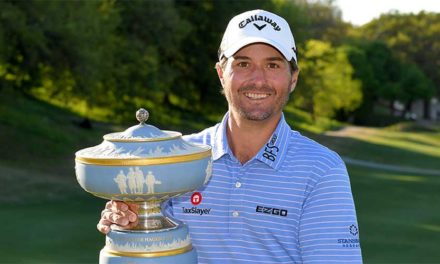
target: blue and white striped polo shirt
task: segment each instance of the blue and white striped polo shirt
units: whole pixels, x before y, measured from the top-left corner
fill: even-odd
[[[187,140],[213,146],[213,176],[207,185],[196,192],[189,193],[173,200],[173,212],[177,219],[181,219],[189,225],[191,237],[198,253],[200,263],[358,263],[362,262],[356,215],[348,176],[344,163],[336,153],[303,136],[289,127],[283,116],[271,138],[255,157],[243,165],[234,156],[227,143],[226,130],[228,114],[226,114],[222,122],[197,134],[186,136]]]

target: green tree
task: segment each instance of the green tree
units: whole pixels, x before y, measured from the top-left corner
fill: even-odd
[[[342,20],[342,12],[335,4],[336,1],[332,0],[322,0],[312,1],[303,0],[299,1],[296,1],[301,3],[302,8],[300,16],[305,17],[306,24],[301,26],[300,30],[304,32],[306,39],[316,39],[332,43],[332,45],[340,45],[344,43],[346,38],[347,32],[352,28],[351,24],[347,23]]]
[[[371,116],[374,111],[374,107],[379,101],[379,99],[387,99],[390,114],[394,114],[394,102],[398,100],[406,105],[406,109],[403,113],[410,111],[411,104],[416,100],[431,97],[434,91],[432,83],[416,65],[402,61],[395,53],[395,52],[383,42],[375,41],[373,42],[364,42],[353,45],[347,47],[350,62],[354,68],[354,78],[360,80],[362,85],[363,100],[355,115],[355,122],[359,124],[372,123]]]
[[[325,116],[330,117],[334,116],[337,111],[351,112],[357,108],[361,102],[362,98],[361,86],[359,81],[355,80],[352,76],[354,71],[349,62],[346,50],[342,47],[338,47],[334,48],[330,43],[316,40],[308,40],[303,50],[299,50],[303,55],[303,61],[301,64],[301,78],[295,96],[295,104],[301,107],[312,113],[313,116]]]
[[[399,100],[405,104],[405,109],[402,114],[404,117],[406,113],[408,113],[412,111],[411,107],[413,102],[418,99],[430,99],[434,95],[435,91],[434,85],[433,85],[431,80],[414,64],[406,63],[408,64],[402,64],[401,74],[402,74],[400,82],[401,89],[401,93],[399,95]]]
[[[440,58],[440,13],[421,12],[417,14],[401,14],[394,12],[382,16],[359,29],[362,36],[370,40],[383,40],[404,62],[416,64],[437,88],[436,93],[440,95],[440,60],[434,58]],[[425,117],[429,117],[428,107],[426,107]],[[425,100],[425,107],[427,106],[429,100]]]
[[[110,39],[111,33],[114,28],[112,13],[105,8],[109,1],[77,1],[73,2],[51,1],[35,1],[0,1],[0,31],[3,39],[8,38],[7,42],[2,44],[0,62],[0,66],[5,73],[0,81],[3,86],[8,86],[23,92],[28,92],[31,88],[40,87],[53,96],[59,96],[67,99],[73,95],[84,98],[89,103],[97,101],[100,95],[95,92],[96,87],[102,86],[102,81],[109,76],[111,65],[112,43]]]
[[[177,79],[181,79],[183,73],[179,71],[179,67],[184,61],[184,55],[181,50],[185,36],[191,31],[192,25],[179,15],[174,2],[170,0],[162,1],[147,1],[136,0],[132,1],[117,1],[114,7],[120,16],[120,21],[114,34],[117,51],[114,55],[112,77],[106,82],[106,86],[111,90],[115,109],[122,118],[126,115],[131,117],[133,108],[141,106],[158,107],[171,107],[170,97],[174,94],[180,94],[175,85]]]
[[[234,16],[245,11],[258,8],[270,10],[273,8],[272,2],[263,0],[251,1],[231,1],[209,0],[191,1],[193,0],[181,0],[175,2],[180,15],[192,25],[191,31],[184,39],[180,52],[183,59],[182,63],[177,66],[182,75],[178,78],[174,84],[177,90],[182,91],[180,96],[185,99],[185,103],[189,109],[203,111],[207,111],[215,112],[222,111],[226,108],[225,101],[220,94],[221,87],[214,68],[215,64],[218,60],[217,53],[224,31],[229,20]]]

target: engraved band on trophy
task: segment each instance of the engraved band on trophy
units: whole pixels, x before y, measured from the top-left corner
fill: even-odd
[[[194,190],[207,183],[211,176],[212,170],[211,146],[191,143],[182,139],[181,133],[172,131],[164,131],[145,123],[149,116],[148,111],[142,108],[136,112],[136,116],[140,124],[133,126],[122,132],[111,133],[104,136],[104,141],[99,145],[81,150],[76,152],[75,165],[76,177],[82,188],[95,196],[110,200],[116,200],[139,204],[138,225],[129,230],[123,230],[114,225],[111,231],[107,234],[105,247],[100,252],[100,263],[156,263],[160,264],[183,263],[197,263],[197,254],[191,243],[187,225],[169,216],[161,209],[161,205],[169,199]]]

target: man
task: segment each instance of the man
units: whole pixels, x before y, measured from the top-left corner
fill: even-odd
[[[193,243],[197,249],[200,263],[362,263],[356,216],[349,180],[344,163],[337,154],[292,130],[285,121],[282,110],[297,83],[299,71],[297,67],[296,49],[293,36],[286,20],[272,13],[260,9],[240,14],[231,20],[224,34],[219,52],[219,61],[216,68],[229,108],[221,123],[194,135],[186,136],[187,140],[211,145],[213,149],[213,176],[206,186],[196,191],[197,201],[191,199],[193,192],[171,201],[174,215],[188,224]],[[136,208],[119,202],[109,202],[97,229],[104,233],[108,232],[110,223],[130,226],[134,224]],[[192,214],[190,210],[183,210],[195,206],[203,210],[204,214]]]

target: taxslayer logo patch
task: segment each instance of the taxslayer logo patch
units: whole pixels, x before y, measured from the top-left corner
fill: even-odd
[[[182,207],[182,213],[187,214],[196,214],[201,216],[202,215],[210,214],[211,208],[203,208],[205,209],[200,208],[193,206],[195,207],[190,208]]]
[[[182,207],[182,213],[187,214],[196,214],[201,216],[204,215],[210,214],[211,208],[201,208],[197,207],[202,201],[203,200],[202,195],[200,192],[194,192],[191,196],[190,200],[192,205],[194,205],[194,206],[190,208]]]
[[[191,197],[191,203],[196,206],[200,204],[202,201],[202,196],[200,192],[194,192]]]

